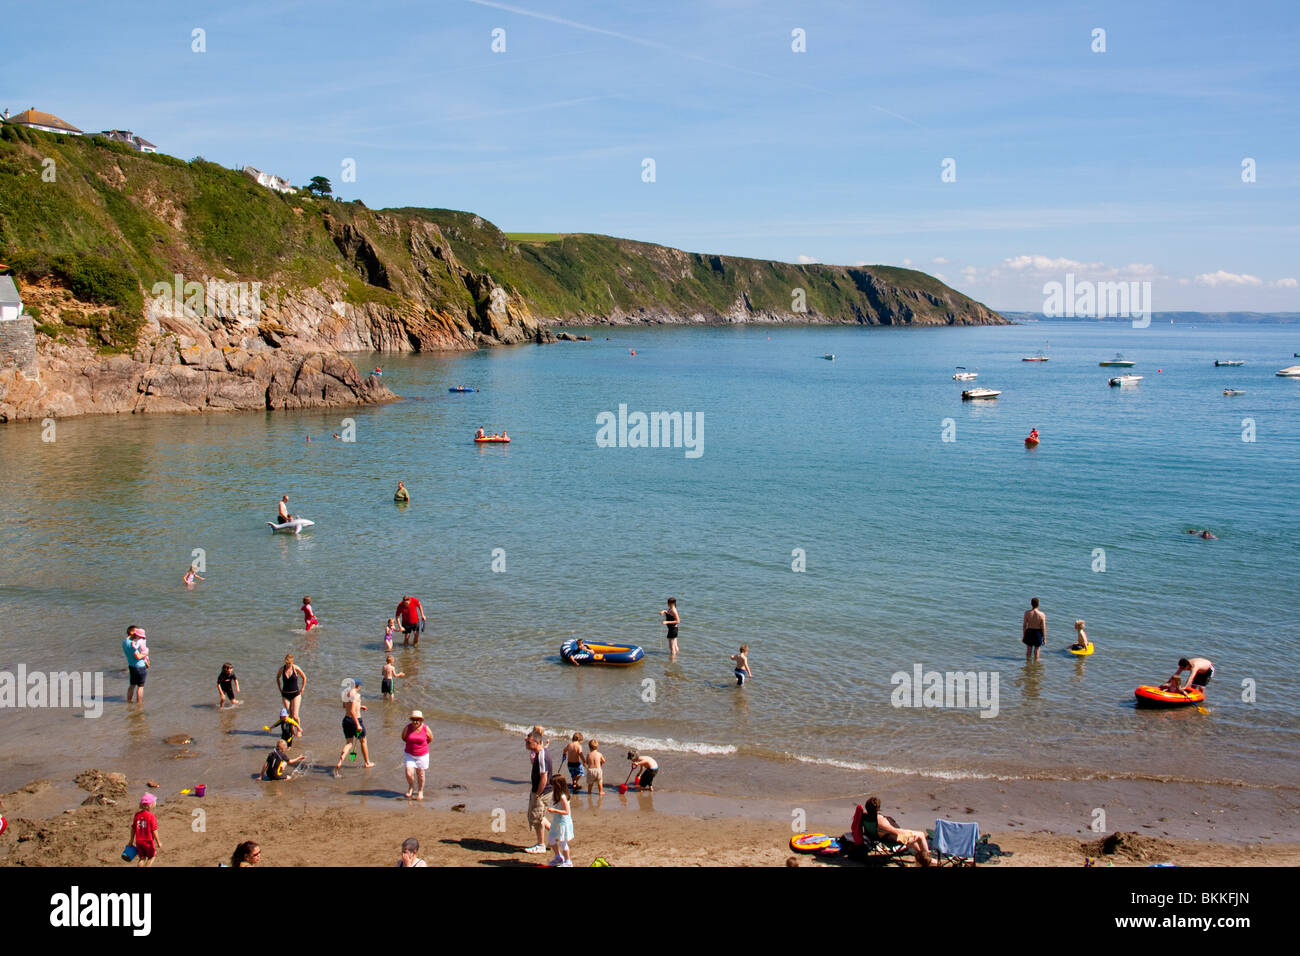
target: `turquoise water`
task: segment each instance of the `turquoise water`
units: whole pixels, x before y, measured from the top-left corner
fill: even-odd
[[[201,726],[222,661],[236,664],[257,730],[279,707],[271,677],[291,650],[310,676],[304,716],[334,751],[338,681],[358,675],[377,696],[383,626],[403,592],[421,597],[432,621],[418,652],[398,651],[400,699],[434,716],[508,727],[538,722],[667,751],[733,752],[963,777],[1176,777],[1276,785],[1296,780],[1300,709],[1285,681],[1300,665],[1296,472],[1300,459],[1300,382],[1273,376],[1300,347],[1300,329],[1050,323],[977,329],[667,328],[596,330],[598,341],[437,356],[357,356],[363,370],[379,362],[402,403],[349,411],[65,420],[47,443],[38,424],[0,428],[3,548],[0,552],[0,669],[106,669],[110,695],[125,694],[121,634],[132,621],[146,625],[155,664],[147,690],[150,713],[182,713]],[[70,711],[9,711],[0,756],[30,769],[92,752],[121,755],[132,739],[112,705],[104,719],[83,721]],[[619,407],[703,414],[703,456],[691,460],[681,448],[598,448],[596,415]],[[915,667],[998,675],[998,715],[968,709],[891,706],[891,674]],[[1167,678],[1182,655],[1214,659],[1209,713],[1135,711],[1132,688]],[[630,670],[573,669],[558,662],[558,644],[572,636],[643,644],[647,660]],[[1026,667],[1018,627],[1030,595],[1040,596],[1049,624],[1043,664]],[[279,494],[318,525],[298,538],[268,533]],[[670,593],[680,598],[682,654],[670,664],[657,613]],[[1099,363],[1119,350],[1138,362],[1139,386],[1112,390]],[[954,365],[979,369],[978,384],[1004,390],[997,403],[962,403]],[[1086,661],[1065,654],[1075,618],[1085,618],[1098,652]],[[738,691],[728,657],[748,642],[756,680]],[[206,580],[188,592],[179,581],[195,547],[205,549]],[[477,425],[509,429],[510,446],[474,446]],[[304,635],[298,605],[308,593],[323,627]],[[390,499],[398,478],[408,483],[414,503],[399,509]],[[355,443],[332,440],[346,418],[355,421]],[[1214,358],[1245,358],[1245,368],[1213,368]],[[1027,451],[1021,438],[1036,426],[1043,445]],[[1192,539],[1189,528],[1211,527],[1219,541]],[[1049,364],[1019,362],[1048,344]],[[794,549],[804,549],[806,572],[792,571]],[[459,382],[481,387],[477,394],[447,394]],[[1255,701],[1243,701],[1243,680],[1256,681]],[[496,548],[504,549],[505,572],[491,569]]]

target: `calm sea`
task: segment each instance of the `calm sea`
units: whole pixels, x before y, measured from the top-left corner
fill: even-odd
[[[350,411],[60,420],[51,443],[38,423],[0,428],[0,670],[105,670],[110,696],[126,692],[120,641],[129,622],[146,625],[155,664],[147,689],[154,739],[166,713],[187,729],[211,724],[217,670],[233,661],[250,704],[235,723],[257,731],[277,713],[273,674],[285,652],[294,652],[311,680],[304,717],[317,713],[324,751],[336,752],[338,682],[357,676],[377,695],[384,624],[405,592],[422,598],[431,620],[419,653],[398,651],[400,697],[432,717],[502,727],[540,723],[649,747],[968,777],[1170,777],[1280,785],[1300,778],[1300,699],[1292,687],[1300,660],[1299,381],[1274,377],[1300,347],[1297,328],[1045,323],[1006,328],[915,330],[827,328],[647,328],[593,331],[598,341],[437,356],[357,356],[362,371],[379,364],[402,403]],[[9,786],[95,757],[115,767],[144,736],[114,701],[96,721],[65,709],[4,711],[0,756]],[[597,447],[597,415],[620,408],[703,416],[703,449]],[[894,707],[892,675],[972,670],[997,686],[996,717],[971,707]],[[1181,655],[1214,659],[1209,713],[1135,711],[1133,687],[1167,678]],[[572,637],[643,644],[647,659],[632,669],[573,668],[559,663],[558,645]],[[1018,633],[1029,597],[1040,596],[1049,624],[1043,663],[1026,668]],[[299,537],[272,535],[266,524],[280,495],[317,526]],[[682,655],[670,664],[658,613],[670,593],[680,599]],[[1110,388],[1099,362],[1121,351],[1136,361],[1137,387]],[[962,403],[955,365],[979,371],[977,384],[1003,390],[996,403]],[[1075,618],[1084,618],[1098,651],[1085,661],[1066,654]],[[755,680],[737,690],[728,657],[747,642]],[[510,446],[475,446],[476,426],[510,431]],[[206,580],[187,592],[180,577],[199,548]],[[298,606],[309,594],[323,627],[305,635]],[[399,478],[412,490],[409,508],[391,501]],[[1021,439],[1036,426],[1043,444],[1028,451]],[[1213,368],[1214,359],[1244,358],[1244,368]],[[1191,528],[1210,528],[1219,540],[1193,539]],[[1049,363],[1019,361],[1045,349]],[[462,382],[482,391],[449,395]]]

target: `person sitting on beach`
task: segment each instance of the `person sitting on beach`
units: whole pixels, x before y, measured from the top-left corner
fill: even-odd
[[[397,489],[394,495],[394,502],[410,502],[410,497],[409,492],[405,487],[403,481],[399,480]]]
[[[624,785],[639,771],[636,784],[641,792],[654,792],[653,782],[659,768],[657,762],[654,758],[640,756],[637,751],[633,750],[627,753],[627,758],[632,764],[628,776],[625,780]]]
[[[232,868],[256,866],[261,861],[260,847],[256,842],[246,841],[237,846],[232,855],[230,864]]]
[[[588,742],[589,752],[585,755],[583,762],[587,771],[587,790],[589,796],[593,790],[599,795],[603,790],[603,767],[606,759],[599,751],[599,741],[593,738]]]
[[[888,817],[880,811],[880,800],[873,795],[866,801],[865,806],[868,811],[875,811],[877,831],[880,836],[905,846],[912,851],[919,865],[924,867],[933,865],[929,852],[928,842],[924,833],[900,828]]]
[[[269,754],[264,765],[262,776],[262,780],[282,780],[289,776],[290,768],[301,763],[307,759],[306,755],[290,758],[286,741],[282,739],[276,743],[276,749]]]
[[[418,857],[419,843],[416,838],[412,837],[403,841],[397,866],[410,868],[417,867],[427,867],[427,862],[423,859]]]
[[[1084,629],[1085,627],[1085,621],[1081,619],[1073,623],[1077,633],[1075,643],[1071,648],[1075,650],[1086,650],[1090,644],[1089,640]]]

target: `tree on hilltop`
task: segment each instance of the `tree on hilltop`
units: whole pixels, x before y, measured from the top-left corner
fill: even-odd
[[[328,178],[321,176],[314,176],[305,188],[309,192],[321,196],[329,196],[332,191],[332,184]]]

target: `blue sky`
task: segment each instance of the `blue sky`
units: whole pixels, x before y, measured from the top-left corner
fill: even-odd
[[[370,207],[417,205],[473,210],[509,231],[601,232],[701,251],[796,261],[913,265],[996,308],[1038,310],[1046,280],[1151,280],[1153,309],[1300,311],[1300,3],[1067,3],[666,0],[648,4],[602,0],[288,0],[284,2],[40,2],[10,14],[0,38],[0,108],[47,110],[83,129],[130,128],[173,155],[262,168],[298,183],[325,174],[344,198],[360,197]],[[945,158],[955,159],[955,182],[940,181]],[[340,180],[346,159],[356,160],[356,182]],[[1241,181],[1245,158],[1256,163],[1256,182]],[[806,34],[806,53],[791,50],[794,29]],[[1105,29],[1105,52],[1092,52],[1095,28]],[[491,51],[496,28],[505,30],[505,53]],[[195,28],[205,30],[205,53],[192,51]],[[655,182],[641,180],[646,157],[655,161]]]

